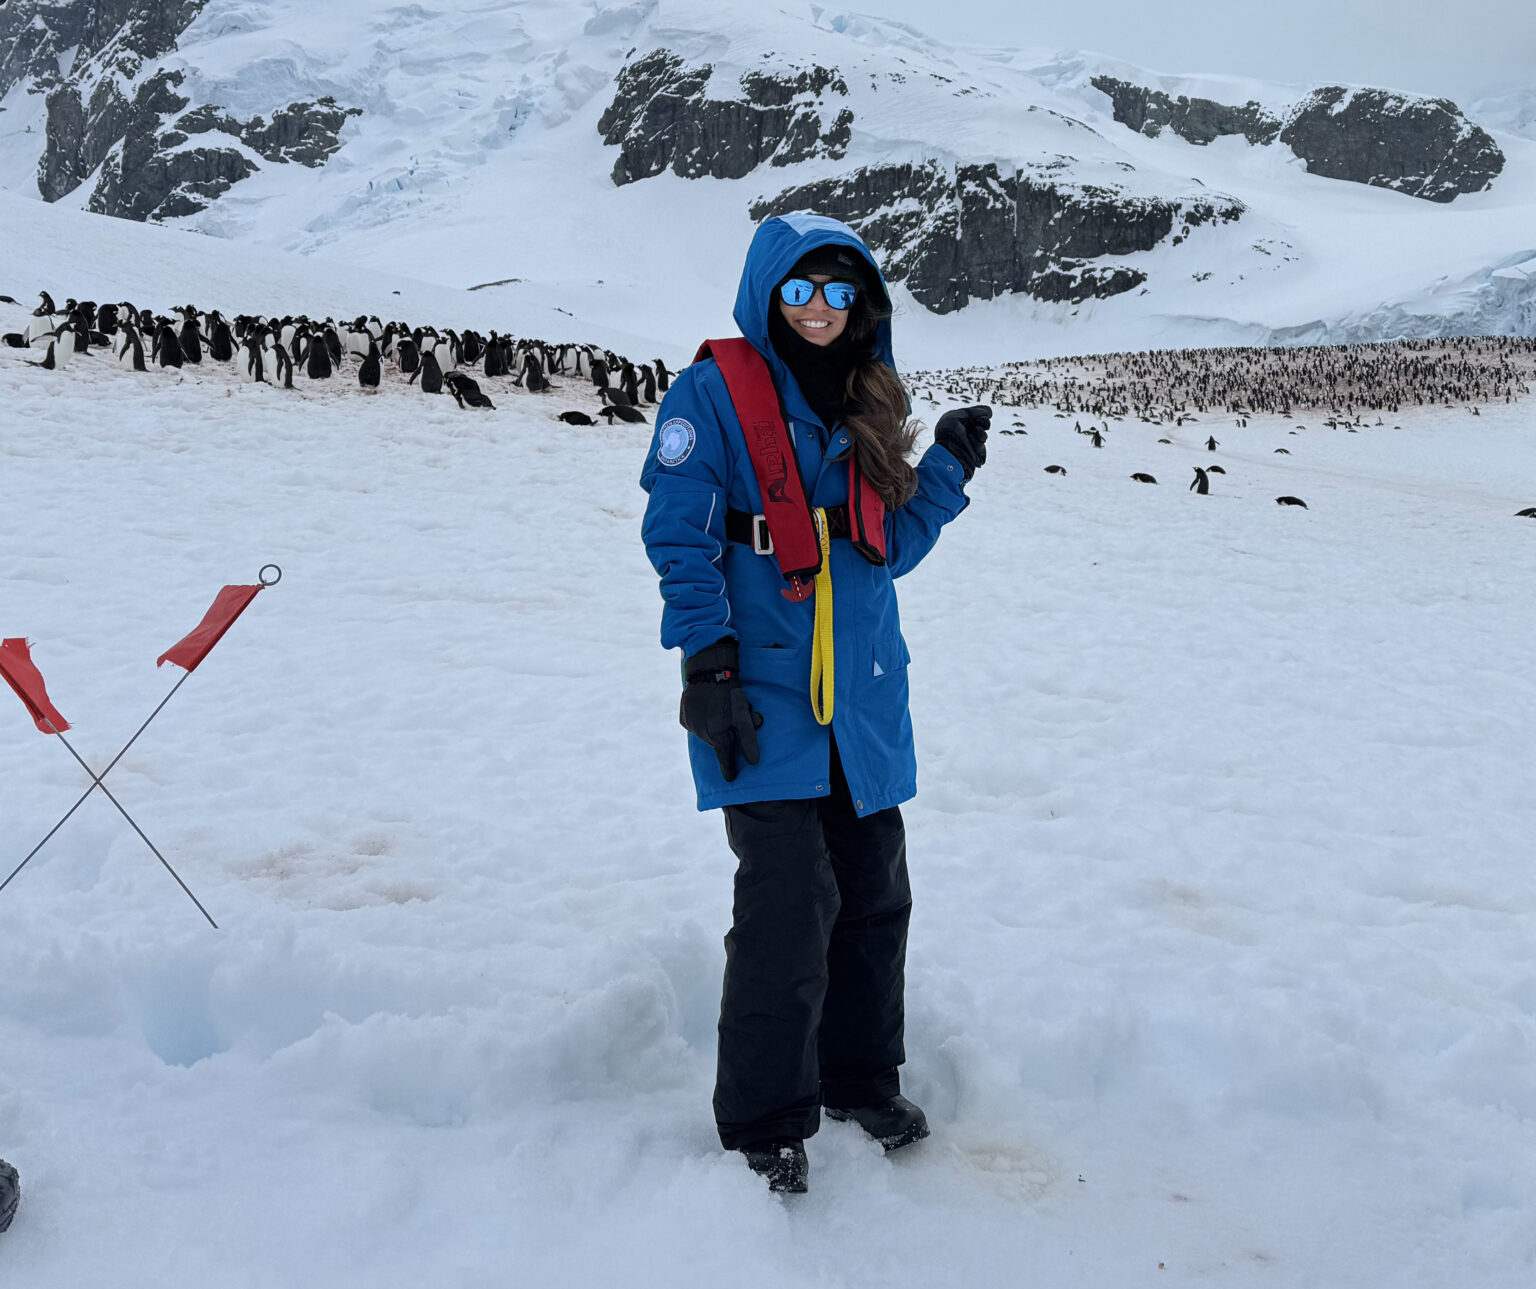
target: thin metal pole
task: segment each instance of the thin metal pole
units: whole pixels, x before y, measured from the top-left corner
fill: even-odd
[[[214,929],[218,929],[217,924],[165,858],[106,786],[57,729],[54,729],[60,740],[95,783],[130,824],[156,857],[177,882]]]
[[[64,816],[32,850],[0,885],[0,891],[3,891],[28,863],[96,789],[97,785],[94,781],[91,787],[87,789]]]
[[[91,773],[87,766],[87,772],[91,774],[92,784],[77,800],[67,812],[0,885],[0,891],[4,890],[9,884],[96,789],[131,747],[137,739],[190,676],[191,672],[185,672],[177,683],[104,770],[100,776]]]

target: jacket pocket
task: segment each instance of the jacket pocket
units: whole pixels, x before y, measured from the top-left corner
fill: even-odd
[[[910,662],[910,656],[906,643],[898,630],[882,637],[873,643],[872,675],[876,677],[904,670]]]

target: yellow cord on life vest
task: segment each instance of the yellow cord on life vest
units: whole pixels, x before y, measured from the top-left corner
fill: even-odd
[[[828,726],[833,718],[835,690],[833,604],[829,531],[825,510],[818,508],[813,512],[821,554],[821,567],[815,578],[813,644],[810,691],[813,712],[819,724]]]

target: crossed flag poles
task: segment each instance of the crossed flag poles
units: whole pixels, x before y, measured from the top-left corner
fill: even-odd
[[[215,929],[216,922],[103,781],[260,591],[279,582],[282,573],[279,567],[270,563],[259,571],[257,584],[224,586],[197,627],[158,658],[157,667],[169,661],[185,669],[182,677],[101,773],[96,774],[62,734],[71,727],[50,701],[41,675],[31,658],[28,643],[23,637],[0,640],[0,678],[6,681],[25,705],[39,732],[56,736],[91,779],[91,785],[0,885],[2,892],[95,790],[100,789]]]

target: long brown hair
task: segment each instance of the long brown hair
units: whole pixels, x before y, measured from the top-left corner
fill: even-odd
[[[899,508],[914,496],[917,486],[916,471],[908,459],[922,425],[909,420],[909,397],[894,370],[871,352],[879,324],[890,315],[871,304],[869,291],[858,292],[846,326],[855,352],[865,355],[852,369],[847,379],[844,424],[853,436],[855,452],[863,475],[883,501],[888,512]]]

